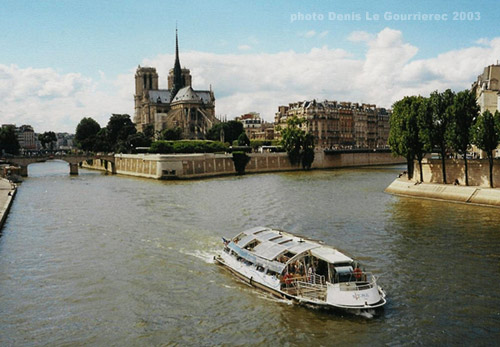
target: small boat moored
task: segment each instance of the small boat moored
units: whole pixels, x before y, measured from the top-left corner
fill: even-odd
[[[303,304],[307,304],[327,308],[338,308],[346,310],[363,310],[381,307],[386,303],[385,292],[378,286],[374,275],[361,269],[359,263],[330,246],[326,246],[322,242],[311,240],[282,231],[265,227],[256,227],[240,233],[230,240],[223,239],[224,245],[223,251],[214,257],[217,263],[224,266],[239,278],[258,288],[265,290],[279,297],[291,299]]]

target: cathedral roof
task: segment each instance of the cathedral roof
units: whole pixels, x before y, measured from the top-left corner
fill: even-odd
[[[206,90],[202,91],[195,91],[196,93],[201,99],[204,103],[209,103],[213,101],[212,98],[212,93],[209,91]]]
[[[202,90],[196,91],[189,87],[185,87],[179,91],[173,101],[172,98],[172,91],[167,89],[153,90],[148,90],[148,96],[149,102],[154,103],[170,104],[172,102],[180,102],[201,103],[208,104],[213,102],[211,92],[207,90]]]
[[[203,102],[203,99],[193,90],[191,86],[187,86],[179,90],[176,95],[172,101],[172,103],[179,102],[199,103]]]
[[[149,90],[149,101],[154,103],[158,103],[158,98],[160,98],[161,103],[170,103],[171,101],[171,91],[169,90]]]

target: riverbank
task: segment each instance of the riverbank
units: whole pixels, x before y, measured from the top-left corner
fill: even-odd
[[[402,178],[396,178],[385,190],[385,192],[396,195],[454,202],[478,205],[500,207],[500,188],[490,188],[475,186],[466,186],[431,183],[419,183]]]
[[[0,233],[3,226],[6,220],[12,203],[17,190],[15,186],[9,181],[3,178],[0,178]]]

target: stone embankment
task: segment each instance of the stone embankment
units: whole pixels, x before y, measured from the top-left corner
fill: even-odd
[[[496,188],[490,188],[475,186],[465,186],[445,184],[429,183],[419,183],[402,178],[398,178],[389,185],[384,191],[396,195],[447,201],[479,205],[483,205],[500,207],[500,189]]]
[[[0,232],[5,222],[16,192],[16,186],[12,183],[4,178],[0,178]]]
[[[95,169],[119,174],[158,179],[193,179],[236,174],[231,154],[172,154],[168,155],[152,154],[116,154],[114,158],[115,164],[99,159],[81,163],[84,168]],[[364,152],[355,152],[329,153],[317,152],[311,169],[325,169],[364,166],[397,164],[406,162],[401,157],[395,158],[388,152],[368,151]],[[287,153],[249,153],[250,160],[245,169],[245,173],[257,173],[302,170],[301,166],[291,166]]]

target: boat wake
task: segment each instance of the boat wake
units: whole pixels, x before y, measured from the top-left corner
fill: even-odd
[[[291,300],[283,298],[279,298],[270,294],[264,293],[266,294],[262,294],[258,295],[259,298],[264,300],[278,303],[283,304],[289,305],[290,306],[294,304],[293,300]]]
[[[198,250],[190,251],[182,250],[181,248],[180,252],[183,254],[195,257],[202,260],[206,263],[210,264],[214,264],[215,262],[214,257],[217,253],[217,249],[216,249],[209,251],[204,251]]]
[[[375,317],[376,313],[375,310],[371,310],[372,309],[368,310],[361,310],[353,312],[355,315],[370,319],[374,317]]]

